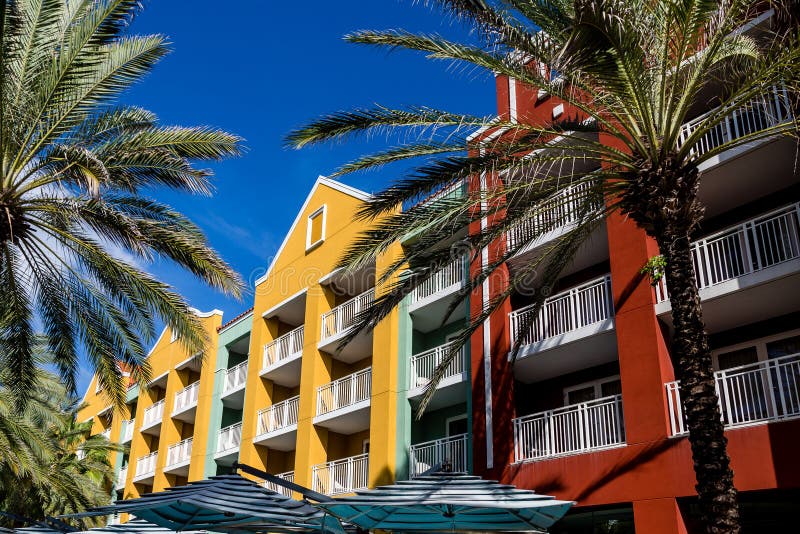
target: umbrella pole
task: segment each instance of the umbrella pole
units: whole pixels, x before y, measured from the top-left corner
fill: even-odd
[[[319,493],[300,485],[275,476],[264,471],[246,464],[242,464],[238,462],[233,462],[232,468],[262,479],[301,494],[304,498],[313,500],[317,502],[332,502],[334,499],[326,495]]]

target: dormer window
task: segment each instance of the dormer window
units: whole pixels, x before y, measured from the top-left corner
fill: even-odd
[[[310,250],[321,244],[325,240],[326,220],[326,204],[321,207],[308,216],[307,222],[306,245],[306,251]]]

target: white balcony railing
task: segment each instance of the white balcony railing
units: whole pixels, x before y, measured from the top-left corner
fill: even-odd
[[[292,495],[292,491],[285,487],[268,481],[263,481],[262,486],[266,488],[286,496],[291,497]],[[294,482],[294,471],[290,471],[284,473],[276,474],[275,476],[284,480],[288,482]]]
[[[190,461],[193,441],[193,438],[188,438],[170,446],[169,445],[166,464],[167,468],[181,464]]]
[[[360,313],[370,306],[374,300],[374,288],[363,293],[334,308],[328,312],[322,314],[322,320],[321,341],[325,341],[343,333],[354,325]]]
[[[624,443],[625,439],[621,394],[595,400],[537,413],[515,419],[513,423],[516,462],[541,459],[584,452],[616,446]]]
[[[412,477],[417,476],[440,464],[449,463],[452,470],[456,472],[468,472],[467,457],[468,434],[458,435],[417,444],[410,446],[410,472]]]
[[[175,396],[174,402],[173,413],[179,413],[196,405],[198,400],[200,381],[196,381],[178,392]]]
[[[142,428],[148,428],[161,422],[163,418],[165,400],[163,399],[144,409]]]
[[[715,386],[719,400],[723,423],[729,428],[800,417],[800,353],[715,372]],[[667,383],[666,388],[672,435],[680,435],[687,432],[678,381]]]
[[[446,355],[449,353],[455,342],[451,342],[445,344],[412,356],[410,362],[411,367],[409,388],[413,389],[426,386],[430,381],[433,376],[434,372],[441,363]],[[443,379],[449,378],[455,376],[460,375],[464,372],[465,368],[466,351],[463,345],[458,353],[448,366]]]
[[[459,258],[444,267],[435,273],[429,278],[418,285],[411,293],[411,303],[418,302],[450,287],[463,284],[465,272],[465,259]]]
[[[134,431],[135,419],[129,419],[131,420],[124,421],[122,427],[122,443],[126,443],[132,441]]]
[[[356,404],[369,399],[371,391],[371,368],[367,368],[352,374],[344,377],[319,387],[317,391],[317,406],[316,415],[321,415]]]
[[[533,238],[567,225],[578,221],[586,209],[593,210],[598,209],[602,204],[602,199],[592,197],[589,206],[585,206],[594,184],[590,182],[580,182],[569,186],[560,191],[552,198],[542,203],[533,215],[507,232],[507,245],[510,250],[524,245]]]
[[[296,396],[277,403],[258,412],[258,434],[260,435],[272,432],[297,424],[298,418],[299,396]]]
[[[549,297],[544,302],[537,316],[531,322],[532,306],[528,306],[509,314],[512,339],[516,339],[521,329],[529,325],[528,333],[524,335],[522,345],[529,345],[551,337],[558,336],[613,317],[613,305],[610,276],[606,276]]]
[[[118,489],[123,489],[126,484],[128,471],[128,467],[127,465],[123,467],[122,466],[118,474],[116,483],[115,488]]]
[[[264,345],[263,363],[262,368],[266,368],[288,358],[302,353],[304,338],[304,326],[301,326]]]
[[[226,370],[223,390],[223,394],[233,390],[235,390],[245,385],[247,378],[247,360],[246,360],[231,368]]]
[[[312,466],[313,490],[323,494],[332,495],[347,493],[362,489],[366,489],[368,484],[368,476],[369,454],[359,455]]]
[[[737,106],[729,115],[726,120],[717,125],[699,139],[692,150],[694,156],[699,156],[725,143],[792,120],[791,105],[785,87],[774,86],[762,95]],[[679,138],[678,147],[682,146],[691,135],[706,119],[711,113],[716,113],[716,109],[691,120],[683,125]]]
[[[236,450],[239,448],[241,442],[242,424],[241,422],[223,428],[218,432],[217,448],[216,452],[219,453]]]
[[[135,480],[139,480],[151,476],[155,473],[158,452],[157,451],[137,459],[135,471]]]
[[[691,249],[698,288],[702,289],[771,267],[800,257],[800,202],[763,215],[711,235],[692,243]],[[656,286],[656,296],[659,303],[669,299],[665,281],[663,277]]]

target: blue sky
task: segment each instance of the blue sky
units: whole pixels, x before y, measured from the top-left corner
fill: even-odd
[[[157,192],[153,194],[187,214],[205,230],[212,244],[246,280],[249,292],[239,301],[227,298],[167,264],[157,263],[147,268],[175,287],[199,310],[222,309],[227,320],[251,306],[253,281],[258,278],[279,246],[316,176],[329,173],[344,162],[385,144],[385,140],[358,141],[297,151],[284,148],[283,138],[288,131],[324,113],[378,103],[394,106],[419,104],[488,116],[495,111],[494,81],[491,75],[458,69],[445,62],[426,60],[422,55],[403,51],[394,52],[344,43],[341,36],[354,30],[399,28],[444,34],[450,37],[469,38],[463,27],[413,0],[362,0],[320,1],[297,3],[272,0],[232,0],[224,3],[208,0],[149,0],[130,28],[134,33],[162,33],[169,37],[173,51],[147,78],[124,96],[123,101],[153,110],[163,122],[186,125],[206,124],[223,128],[246,138],[246,155],[214,165],[217,191],[212,198],[188,197]],[[397,176],[397,168],[380,172],[345,176],[342,181],[367,191],[376,191]],[[81,376],[80,391],[84,390],[92,371],[85,369]]]

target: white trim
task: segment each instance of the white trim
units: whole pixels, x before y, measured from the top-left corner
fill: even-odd
[[[758,363],[759,362],[769,361],[766,345],[769,343],[800,335],[800,329],[792,329],[777,334],[753,339],[748,341],[722,347],[711,351],[713,367],[715,371],[720,370],[718,358],[720,354],[724,354],[738,350],[753,347],[756,349]]]
[[[210,317],[214,315],[218,315],[222,316],[224,312],[218,309],[213,309],[207,312],[202,312],[194,308],[189,309],[197,316],[201,318],[205,318]]]
[[[299,291],[273,306],[261,314],[262,318],[268,318],[282,307],[289,303],[291,301],[297,298],[306,293],[307,293],[308,289],[306,286]]]
[[[326,236],[327,208],[327,204],[323,204],[320,208],[308,215],[306,221],[307,226],[306,231],[306,253],[322,244],[325,240]],[[320,216],[322,217],[322,225],[320,238],[312,243],[311,240],[311,233],[314,219]]]
[[[516,83],[517,83],[515,78],[509,77],[508,79],[509,101],[509,114],[510,122],[515,123],[517,122],[517,98]]]
[[[174,366],[175,370],[180,370],[186,367],[197,357],[203,355],[201,354],[203,353],[199,352],[194,354],[183,360]]]
[[[564,112],[564,104],[562,103],[553,107],[552,114],[553,119],[557,118],[563,114]]]
[[[321,285],[328,285],[332,280],[332,279],[345,270],[343,267],[338,267],[333,270],[320,278],[317,282]]]
[[[324,176],[320,175],[316,181],[297,214],[295,219],[269,265],[264,275],[260,277],[255,281],[254,285],[257,286],[264,282],[270,274],[277,260],[280,256],[288,242],[290,237],[299,223],[303,214],[306,210],[310,201],[314,195],[320,184],[360,200],[365,201],[373,197],[365,192]]]
[[[450,423],[461,420],[467,420],[468,423],[468,417],[466,413],[451,417],[445,419],[445,434],[447,438],[452,437],[449,430]],[[454,434],[453,436],[463,435],[461,434]]]
[[[252,318],[253,314],[253,310],[250,310],[249,312],[230,323],[221,328],[218,332],[220,334],[239,324],[243,321],[249,318]]]
[[[563,388],[564,405],[567,406],[570,404],[568,400],[568,394],[571,392],[592,387],[596,396],[595,399],[603,398],[601,387],[604,384],[616,381],[621,381],[621,376],[618,374],[585,382],[575,385]]]
[[[148,388],[154,384],[155,382],[159,381],[163,378],[168,376],[169,372],[169,370],[168,370],[163,373],[155,377],[151,378],[151,379],[148,383],[147,381],[147,386]]]

